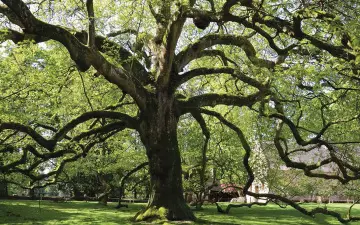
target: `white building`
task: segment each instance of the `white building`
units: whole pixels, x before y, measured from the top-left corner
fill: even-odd
[[[256,144],[253,149],[253,151],[252,155],[250,159],[250,164],[254,174],[255,178],[252,184],[248,190],[249,191],[255,193],[261,194],[265,194],[269,193],[269,188],[265,178],[266,178],[268,171],[269,166],[260,144]],[[264,203],[268,200],[265,198],[258,198],[260,199],[247,195],[246,196],[246,202],[248,203],[257,202],[262,203]]]
[[[265,194],[269,193],[269,188],[266,182],[262,182],[258,180],[255,180],[252,184],[248,190],[249,191],[255,193],[261,194]],[[265,198],[256,198],[252,196],[246,195],[246,203],[250,203],[255,202],[264,203],[268,200]]]

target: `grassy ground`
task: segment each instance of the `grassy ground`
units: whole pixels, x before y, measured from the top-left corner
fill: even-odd
[[[128,209],[123,209],[119,210],[113,209],[115,205],[111,203],[108,207],[101,206],[93,202],[76,202],[56,203],[42,200],[40,209],[37,201],[20,201],[0,200],[0,224],[69,224],[73,225],[86,224],[132,224],[131,220],[134,214],[142,208],[145,204],[130,204]],[[242,225],[258,225],[267,224],[265,225],[278,224],[295,225],[322,224],[326,225],[335,224],[340,224],[337,220],[327,216],[319,215],[314,219],[303,215],[291,208],[282,209],[275,205],[271,205],[264,207],[256,206],[250,209],[246,208],[233,208],[229,215],[218,214],[214,205],[208,205],[204,210],[195,212],[198,219],[193,225],[207,224],[222,225],[231,225],[235,224]],[[337,209],[345,214],[348,206],[347,204],[330,204],[328,208]],[[360,216],[360,206],[353,207],[353,215]],[[350,225],[360,224],[360,222],[355,222]]]

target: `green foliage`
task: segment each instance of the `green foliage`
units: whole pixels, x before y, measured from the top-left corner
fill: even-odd
[[[245,184],[249,176],[243,164],[246,149],[232,129],[210,116],[203,114],[207,131],[211,135],[206,151],[203,155],[205,138],[200,125],[189,113],[181,116],[177,125],[178,115],[191,110],[211,110],[218,113],[242,131],[251,149],[250,165],[257,179],[267,182],[272,189],[287,196],[317,192],[324,196],[336,191],[336,182],[326,188],[321,188],[325,181],[315,180],[313,185],[299,170],[282,170],[293,163],[311,163],[316,166],[321,165],[321,158],[329,158],[340,167],[343,177],[355,176],[360,165],[359,146],[359,95],[360,33],[358,1],[296,1],[292,0],[248,1],[198,1],[193,5],[191,0],[165,1],[156,0],[94,1],[96,41],[104,44],[90,50],[86,46],[88,19],[84,0],[27,2],[35,18],[55,25],[59,36],[68,31],[70,35],[58,40],[63,44],[50,40],[35,44],[41,38],[54,38],[54,34],[36,37],[25,21],[17,22],[1,8],[1,41],[23,33],[25,42],[3,42],[0,49],[0,121],[20,123],[37,132],[47,141],[62,127],[83,113],[99,110],[112,111],[132,116],[142,127],[155,121],[154,115],[169,116],[176,126],[183,171],[189,177],[184,179],[184,190],[201,192],[209,181]],[[77,141],[72,138],[102,128],[111,123],[112,119],[95,118],[77,125],[49,151],[23,131],[16,132],[5,129],[0,131],[0,165],[7,165],[20,160],[30,145],[38,150],[38,155],[30,152],[26,162],[16,168],[18,173],[34,166],[27,175],[32,178],[62,167],[61,163],[71,157],[65,155],[48,160],[48,152],[71,151],[70,155],[82,154],[76,162],[68,163],[60,177],[50,176],[73,182],[82,193],[91,188],[93,192],[100,192],[101,180],[115,189],[124,174],[139,163],[153,158],[152,148],[145,149],[140,142],[146,140],[164,154],[170,146],[158,146],[156,135],[172,124],[161,117],[155,127],[147,127],[153,132],[143,133],[125,129],[105,140],[102,132]],[[202,74],[186,79],[186,75],[197,70],[225,68],[233,72]],[[8,179],[21,184],[34,185],[29,178],[18,175],[6,175]],[[198,29],[191,19],[205,19],[206,29]],[[141,171],[129,181],[134,185],[145,176],[146,171]],[[93,66],[85,72],[78,71],[82,60]],[[349,184],[346,194],[353,197],[357,196],[353,189],[354,183]],[[98,138],[102,139],[88,153],[84,149]],[[296,185],[288,188],[288,174],[304,189]],[[319,144],[329,147],[327,155],[322,155]],[[199,57],[206,49],[218,54]],[[212,45],[227,36],[233,37],[230,41]],[[137,73],[149,77],[145,85]],[[226,13],[226,5],[238,2]],[[282,142],[275,149],[273,140]],[[332,170],[331,175],[338,176],[337,170]],[[206,102],[208,96],[214,99],[210,103]],[[169,138],[163,131],[159,136]],[[298,168],[307,172],[302,164]],[[13,33],[3,28],[15,29]],[[160,111],[151,114],[153,108]],[[186,53],[182,59],[179,52]],[[209,42],[201,42],[210,37]],[[149,207],[149,216],[153,213]]]

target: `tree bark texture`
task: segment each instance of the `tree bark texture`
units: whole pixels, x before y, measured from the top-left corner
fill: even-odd
[[[104,176],[105,175],[100,174],[99,176],[100,184],[101,182],[103,192],[99,195],[98,200],[99,200],[99,204],[107,206],[105,205],[107,205],[110,193],[112,190],[111,186],[109,185]]]
[[[183,194],[180,153],[178,148],[177,133],[178,116],[174,100],[172,96],[168,96],[166,92],[158,92],[157,96],[152,99],[147,106],[147,110],[142,116],[142,121],[140,125],[140,136],[145,147],[149,162],[149,168],[151,183],[151,191],[149,201],[146,209],[138,213],[135,218],[136,221],[159,219],[178,220],[194,220],[195,218],[191,210],[187,205],[184,199]]]

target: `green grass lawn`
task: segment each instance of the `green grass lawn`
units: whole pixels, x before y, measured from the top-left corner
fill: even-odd
[[[132,224],[131,219],[145,204],[130,204],[128,209],[125,208],[120,210],[114,209],[115,203],[110,203],[108,207],[101,206],[94,202],[76,202],[56,203],[48,201],[42,201],[40,210],[38,201],[22,201],[0,200],[0,224],[69,224],[73,225],[84,224]],[[265,225],[276,224],[295,225],[322,224],[326,225],[331,224],[340,224],[337,220],[329,216],[319,215],[314,219],[303,215],[290,207],[282,209],[275,205],[269,205],[264,207],[256,206],[250,209],[246,208],[233,208],[228,215],[218,214],[214,205],[208,205],[201,211],[194,211],[198,219],[195,223],[190,223],[195,225],[200,224],[229,225],[235,224],[242,225]],[[340,210],[344,215],[347,211],[348,204],[330,204],[327,208]],[[353,215],[360,216],[360,206],[356,205],[353,209]],[[360,222],[354,222],[350,225],[360,224]],[[310,207],[317,205],[308,205]]]

